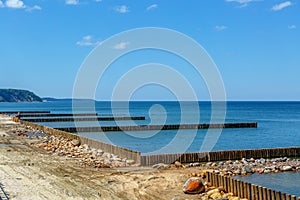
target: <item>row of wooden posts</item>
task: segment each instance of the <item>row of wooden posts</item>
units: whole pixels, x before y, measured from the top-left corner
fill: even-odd
[[[56,118],[52,118],[48,117],[44,118],[20,118],[23,120],[31,122],[70,122],[89,121],[120,121],[125,120],[123,121],[130,120],[145,120],[145,117],[143,116],[119,116],[121,117],[115,116],[117,117],[80,117],[72,118],[74,117],[62,118],[64,117]]]
[[[241,198],[246,198],[249,200],[297,200],[297,197],[295,195],[287,194],[283,192],[273,190],[269,188],[264,187],[253,184],[239,180],[235,179],[231,177],[218,174],[210,172],[206,172],[207,181],[211,183],[214,186],[219,187],[223,187],[227,192],[232,193],[236,196],[240,197]],[[298,197],[298,200],[300,200],[300,197]]]
[[[214,124],[176,124],[154,125],[147,125],[125,126],[108,126],[86,127],[62,127],[56,128],[63,131],[74,133],[79,132],[99,132],[104,131],[102,132],[117,131],[140,131],[161,130],[170,130],[197,129],[207,129],[212,128],[212,129],[233,128],[257,128],[257,124],[256,122],[253,122],[249,123],[236,123]]]

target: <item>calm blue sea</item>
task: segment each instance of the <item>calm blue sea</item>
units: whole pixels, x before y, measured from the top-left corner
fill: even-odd
[[[158,131],[114,132],[78,133],[81,135],[110,143],[127,148],[139,151],[145,154],[158,153],[179,153],[183,151],[194,152],[205,150],[253,149],[260,148],[285,147],[300,146],[300,102],[227,102],[226,122],[258,122],[258,128],[216,130],[208,133],[208,130],[184,130],[180,132],[173,130]],[[200,115],[197,114],[194,103],[188,102],[129,102],[129,109],[126,108],[126,102],[118,102],[114,107],[114,114],[120,115],[143,116],[147,117],[145,121],[118,121],[119,125],[132,125],[137,124],[141,125],[152,124],[204,123],[209,123],[211,116],[211,102],[198,102],[200,111]],[[64,101],[58,101],[38,103],[0,103],[0,111],[27,110],[49,110],[53,113],[72,113],[72,103],[69,99]],[[90,102],[78,101],[77,105],[76,112],[92,112],[94,108],[98,114],[105,115],[112,115],[111,102],[97,102],[90,107]],[[63,123],[41,123],[51,127],[72,127],[76,124],[69,122]],[[79,122],[76,126],[99,126],[99,123],[95,124],[91,122]],[[116,122],[100,122],[101,126],[110,125],[116,125]],[[200,117],[200,121],[196,121],[197,117]],[[222,134],[215,133],[219,131]]]
[[[240,177],[236,177],[237,179],[252,183],[261,186],[269,188],[277,191],[281,191],[286,193],[288,194],[295,195],[300,198],[300,172],[284,172],[282,173],[276,173],[264,174],[258,175],[260,174],[255,174],[248,176]]]

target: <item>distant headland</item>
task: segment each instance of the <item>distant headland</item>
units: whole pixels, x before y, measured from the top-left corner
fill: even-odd
[[[27,90],[13,89],[0,89],[0,102],[42,102],[43,100],[38,96],[32,92]]]

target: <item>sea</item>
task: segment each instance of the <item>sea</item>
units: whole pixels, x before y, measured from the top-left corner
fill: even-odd
[[[169,124],[221,123],[258,122],[258,127],[254,128],[202,130],[169,130],[147,131],[113,132],[86,132],[77,133],[80,135],[138,151],[143,154],[166,153],[174,153],[208,151],[247,149],[288,147],[300,146],[300,102],[287,101],[283,102],[279,101],[240,101],[218,102],[187,102],[165,101],[142,101],[120,102],[101,102],[77,100],[75,104],[70,100],[27,103],[0,103],[0,112],[7,111],[20,111],[47,110],[53,113],[83,113],[96,112],[101,116],[145,116],[145,120],[127,121],[76,122],[76,125],[72,122],[45,122],[40,124],[52,127],[78,127],[101,126],[128,125]],[[283,180],[281,175],[267,175],[256,178],[249,178],[249,181],[258,181],[262,179],[262,185],[266,183],[274,189],[280,189],[284,188],[276,183]],[[295,176],[299,180],[299,174],[288,173],[283,175],[286,178],[292,180]],[[300,183],[293,188],[291,193],[300,196]],[[278,181],[273,181],[278,176]]]

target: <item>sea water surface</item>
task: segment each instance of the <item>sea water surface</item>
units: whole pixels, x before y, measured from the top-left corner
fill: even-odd
[[[81,135],[95,139],[100,140],[147,154],[157,151],[162,151],[159,153],[179,153],[183,150],[180,146],[185,145],[184,149],[188,152],[197,152],[203,150],[221,150],[246,149],[285,147],[300,146],[300,102],[227,102],[227,106],[225,122],[258,122],[258,128],[229,129],[215,130],[216,132],[220,131],[220,134],[206,130],[181,130],[180,132],[176,130],[152,131],[114,132],[106,132],[78,133]],[[200,113],[196,113],[195,104],[190,102],[129,102],[129,111],[126,107],[126,102],[118,102],[114,108],[114,114],[119,115],[145,116],[146,120],[137,121],[97,122],[79,122],[75,124],[72,122],[45,122],[40,124],[52,127],[71,127],[78,126],[82,127],[97,126],[131,125],[164,124],[201,123],[210,123],[211,115],[211,102],[198,102]],[[0,103],[0,111],[27,110],[49,110],[53,113],[72,113],[72,103],[69,99],[64,101],[59,101],[36,103]],[[111,116],[113,112],[111,106],[111,102],[100,102],[92,103],[94,107],[90,107],[87,102],[82,101],[77,104],[76,112],[93,112],[93,108],[99,114],[105,116]],[[210,143],[202,142],[206,139],[210,139]],[[164,152],[165,146],[169,146]],[[200,117],[199,121],[195,120]]]
[[[245,176],[241,177],[241,176],[235,178],[240,180],[254,184],[272,189],[276,191],[282,191],[286,193],[287,194],[296,195],[294,196],[300,197],[300,172],[283,172],[281,173],[259,174],[254,174],[249,176]]]

